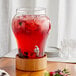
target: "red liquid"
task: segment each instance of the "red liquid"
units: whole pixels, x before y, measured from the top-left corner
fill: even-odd
[[[50,29],[50,25],[51,25],[48,17],[44,16],[36,15],[22,15],[24,16],[20,16],[14,17],[14,18],[12,22],[12,28],[17,41],[19,52],[20,53],[22,53],[25,58],[31,58],[42,57],[43,55],[44,50],[45,46],[45,43]],[[35,48],[36,49],[40,50],[38,52],[38,56],[36,52],[35,52]]]

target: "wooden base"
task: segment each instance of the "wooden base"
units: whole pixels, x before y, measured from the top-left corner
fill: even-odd
[[[21,58],[17,55],[16,56],[16,68],[23,71],[36,71],[43,70],[47,68],[47,56],[45,55],[44,57],[35,59],[31,59]]]

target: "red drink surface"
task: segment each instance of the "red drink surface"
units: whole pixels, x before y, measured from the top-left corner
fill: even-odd
[[[51,25],[48,17],[47,16],[35,15],[23,15],[21,16],[17,16],[13,18],[12,24],[12,28],[17,41],[19,52],[20,53],[22,53],[24,57],[25,56],[27,58],[36,58],[37,56],[40,57],[42,57],[44,50],[47,37],[48,36]],[[38,51],[39,55],[36,54],[38,53],[35,52],[35,48],[36,49],[40,50]]]

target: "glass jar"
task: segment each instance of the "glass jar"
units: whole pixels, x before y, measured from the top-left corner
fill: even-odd
[[[46,40],[48,36],[49,32],[51,26],[49,18],[46,16],[46,12],[45,8],[19,8],[21,9],[17,9],[16,14],[13,18],[12,21],[12,29],[16,39],[18,47],[19,56],[25,58],[36,58],[44,56],[44,52]]]

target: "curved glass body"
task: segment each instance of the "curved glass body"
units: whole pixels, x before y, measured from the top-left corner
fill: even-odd
[[[12,21],[12,29],[16,39],[18,45],[19,55],[20,57],[29,58],[36,58],[44,56],[44,53],[45,45],[49,32],[51,26],[49,18],[45,15],[45,9],[43,8],[33,8],[35,9],[29,8],[20,8],[22,9],[17,9],[17,12]]]

